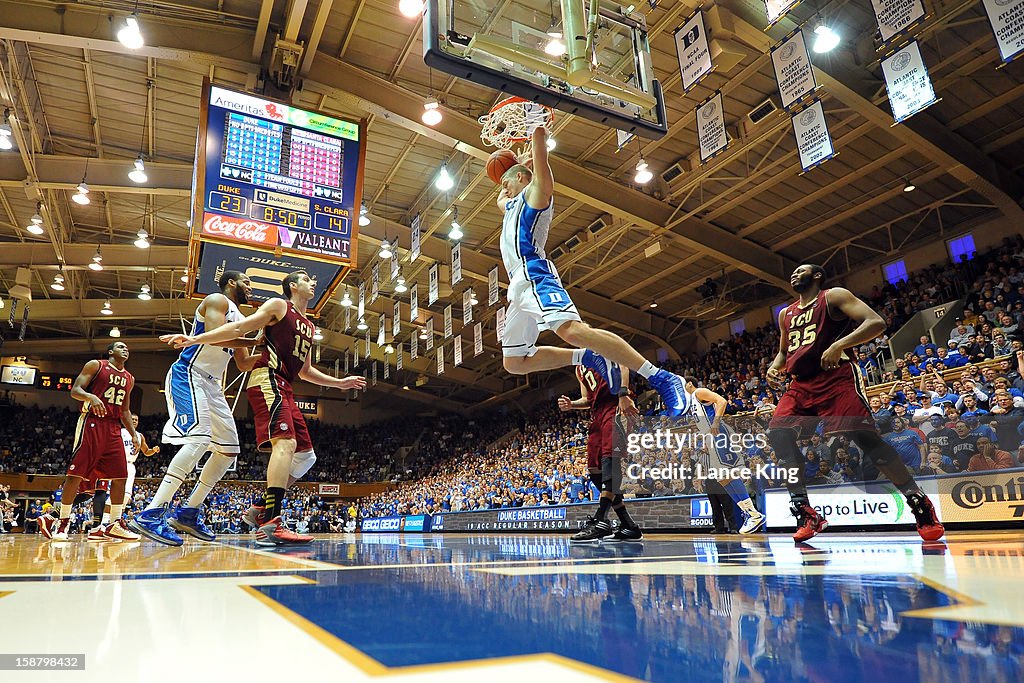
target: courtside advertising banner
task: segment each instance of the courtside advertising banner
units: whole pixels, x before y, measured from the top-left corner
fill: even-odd
[[[814,92],[817,87],[811,63],[807,52],[802,30],[798,30],[770,51],[781,99],[782,107],[786,109]]]
[[[1002,62],[1011,62],[1024,52],[1024,0],[982,0],[985,10],[999,49]]]
[[[675,32],[674,36],[684,92],[687,92],[713,70],[713,65],[702,11],[697,11],[684,25]]]
[[[835,153],[827,126],[822,103],[819,99],[811,105],[792,116],[792,123],[802,167],[805,172],[833,157]]]
[[[890,103],[895,121],[899,123],[937,102],[929,74],[921,56],[919,44],[913,41],[905,47],[882,61],[882,68],[886,83]]]
[[[887,42],[905,32],[925,17],[925,9],[922,0],[871,0],[872,6],[883,43]]]
[[[701,162],[705,163],[728,146],[728,138],[725,126],[722,92],[717,92],[704,103],[696,108],[697,132],[699,141]]]

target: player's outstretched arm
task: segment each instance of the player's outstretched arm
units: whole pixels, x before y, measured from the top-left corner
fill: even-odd
[[[180,334],[160,336],[161,340],[176,348],[184,348],[195,345],[206,344],[216,344],[233,340],[272,324],[283,318],[287,310],[287,304],[284,299],[275,298],[267,301],[253,314],[235,323],[226,324],[194,337]]]
[[[844,288],[831,288],[826,295],[826,302],[830,310],[839,310],[848,318],[857,323],[857,327],[849,334],[837,341],[822,354],[821,366],[825,369],[832,369],[838,367],[844,351],[849,348],[863,344],[872,340],[884,331],[886,326],[884,320],[864,302]]]
[[[785,367],[787,342],[786,336],[783,330],[785,329],[782,323],[785,309],[781,309],[778,315],[778,322],[780,333],[779,349],[775,357],[769,367],[766,373],[766,378],[770,387],[777,390],[781,388],[783,380],[782,373]]]
[[[352,389],[362,389],[366,384],[366,380],[362,377],[352,376],[341,378],[335,378],[323,372],[312,366],[311,357],[307,355],[302,369],[299,373],[300,378],[317,385],[345,390]]]
[[[76,378],[71,390],[71,395],[73,399],[86,403],[90,412],[99,417],[105,417],[107,412],[105,403],[98,397],[90,393],[85,389],[92,381],[95,376],[99,371],[101,366],[99,360],[92,360],[87,362],[80,373]]]
[[[553,193],[553,175],[549,162],[547,144],[548,132],[544,126],[538,126],[534,131],[532,136],[533,178],[527,187],[526,202],[532,209],[546,209],[550,204]]]

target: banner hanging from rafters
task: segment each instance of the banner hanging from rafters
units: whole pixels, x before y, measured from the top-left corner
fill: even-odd
[[[427,324],[426,349],[428,351],[433,350],[434,328],[433,319],[428,317]]]
[[[899,123],[937,102],[937,101],[927,68],[923,61],[917,41],[912,41],[905,47],[884,60],[881,65],[886,83],[889,99],[895,122]]]
[[[1005,63],[1011,62],[1024,53],[1024,0],[983,0],[983,4],[1000,52],[1001,59]]]
[[[411,231],[412,239],[409,259],[410,263],[416,261],[420,255],[421,227],[421,215],[417,214],[412,221]]]
[[[723,150],[728,146],[728,138],[725,125],[722,94],[719,90],[710,98],[696,108],[697,131],[700,148],[700,155],[701,163],[705,163]]]
[[[688,92],[713,70],[713,66],[704,19],[703,12],[698,10],[675,32],[674,37],[684,93]]]
[[[396,360],[396,371],[401,371],[403,368],[403,344],[399,342],[395,344]]]
[[[482,354],[483,350],[483,342],[482,323],[478,321],[474,326],[474,356],[478,356]]]
[[[817,87],[802,30],[798,29],[778,45],[771,49],[771,57],[783,108],[787,110],[793,105],[814,93]]]
[[[496,311],[496,336],[498,345],[501,346],[504,333],[505,323],[505,311],[504,307],[499,307]]]
[[[444,338],[446,339],[452,336],[452,305],[450,304],[444,308],[444,319],[443,323],[444,327]]]
[[[437,354],[437,374],[440,375],[444,373],[444,349],[443,345],[438,347]]]
[[[401,331],[401,306],[399,301],[395,301],[393,307],[392,332],[392,338],[396,340],[399,336]]]
[[[439,297],[439,264],[435,263],[430,267],[428,277],[428,306],[431,305],[437,301]]]
[[[922,0],[870,0],[883,43],[887,43],[909,30],[925,17],[926,12]]]
[[[465,326],[471,323],[473,319],[472,300],[472,290],[465,290],[463,294],[463,325]]]
[[[418,357],[418,337],[415,332],[410,339],[410,359],[415,361]]]
[[[806,108],[792,115],[792,123],[802,168],[805,173],[836,155],[828,129],[821,99]]]
[[[496,304],[499,298],[498,266],[494,266],[488,273],[488,306]]]
[[[462,336],[458,334],[455,338],[453,347],[454,351],[454,365],[459,367],[462,363]]]
[[[764,0],[768,22],[768,27],[772,26],[784,17],[787,13],[798,5],[801,0]]]
[[[418,317],[418,284],[414,284],[410,289],[410,322],[414,323]]]

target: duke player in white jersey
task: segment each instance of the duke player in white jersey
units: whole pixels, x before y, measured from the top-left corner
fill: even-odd
[[[223,381],[229,360],[233,357],[240,373],[251,370],[258,358],[243,347],[253,341],[238,340],[236,348],[227,348],[232,342],[224,346],[198,345],[184,349],[168,371],[164,385],[169,417],[163,429],[162,442],[182,446],[168,465],[163,479],[149,506],[132,521],[132,528],[153,540],[170,545],[181,545],[183,540],[176,530],[206,541],[214,540],[214,535],[206,526],[200,514],[200,507],[213,488],[230,468],[240,451],[238,435],[232,411],[224,394]],[[245,319],[238,306],[248,303],[252,290],[249,278],[239,271],[225,271],[218,282],[222,292],[208,295],[197,308],[192,330],[192,336]],[[178,489],[208,449],[212,452],[186,505],[173,511],[169,505]]]
[[[620,367],[629,368],[645,378],[661,397],[668,415],[680,415],[684,405],[684,385],[681,378],[648,362],[621,337],[608,331],[596,329],[584,323],[560,279],[553,262],[546,258],[545,246],[553,214],[553,198],[554,181],[548,158],[546,129],[540,125],[532,134],[532,171],[523,164],[514,165],[502,177],[497,205],[504,213],[500,244],[502,258],[509,278],[508,301],[502,343],[505,369],[512,374],[523,374],[573,365],[584,365],[599,373],[606,381],[614,396],[623,392]],[[576,349],[537,346],[536,342],[541,330],[550,330]]]
[[[733,430],[721,421],[727,406],[727,400],[716,392],[698,386],[698,379],[689,376],[685,378],[686,384],[685,390],[687,403],[685,414],[690,417],[698,432],[706,436],[704,443],[706,451],[710,457],[709,466],[716,469],[744,467],[742,448],[737,439],[730,438],[734,435]],[[765,516],[756,509],[742,481],[729,477],[715,477],[744,514],[745,520],[740,529],[740,534],[753,534],[765,525]]]

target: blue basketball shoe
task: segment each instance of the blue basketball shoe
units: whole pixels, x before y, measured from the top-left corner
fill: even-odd
[[[168,512],[167,506],[160,508],[145,510],[137,514],[128,525],[130,529],[152,540],[165,545],[178,546],[183,545],[183,540],[167,523],[165,517]]]
[[[619,365],[588,349],[585,349],[582,359],[582,365],[587,368],[592,370],[602,377],[608,386],[610,392],[613,396],[617,396],[622,386],[622,374]]]
[[[213,541],[216,536],[205,524],[199,508],[189,507],[179,507],[176,512],[167,519],[167,523],[174,529],[182,533],[186,533],[200,540],[207,541]]]
[[[683,379],[675,374],[663,369],[659,369],[648,379],[649,385],[657,391],[665,407],[663,415],[672,417],[684,414],[690,403],[686,393]]]

